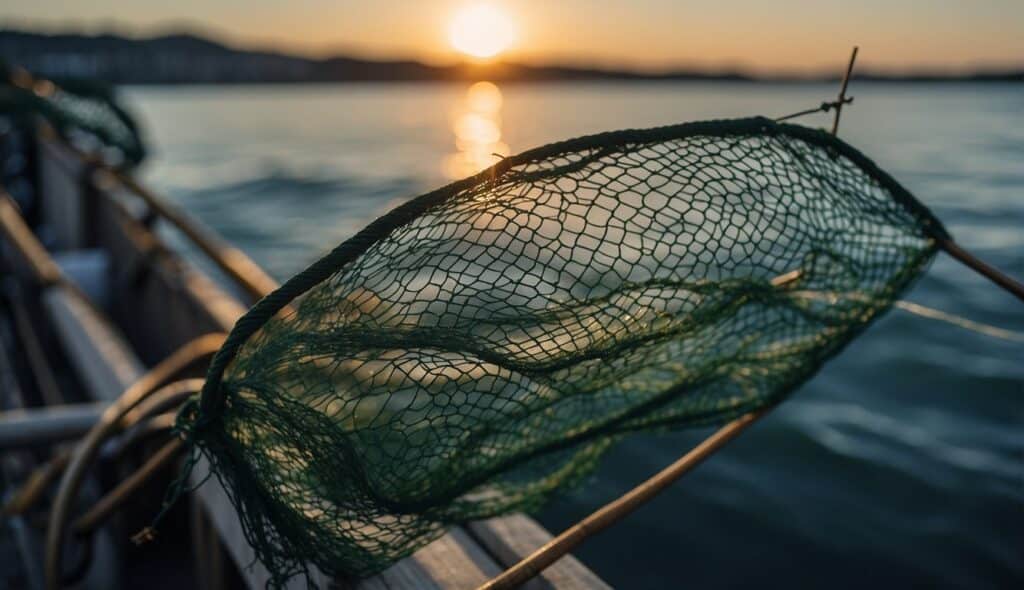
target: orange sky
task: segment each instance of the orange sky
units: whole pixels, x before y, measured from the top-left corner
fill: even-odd
[[[823,0],[717,0],[709,2],[670,0],[601,1],[597,0],[491,0],[515,20],[519,36],[503,58],[532,62],[572,62],[657,69],[678,66],[716,67],[735,66],[760,71],[815,71],[843,64],[853,44],[862,46],[861,66],[891,69],[924,68],[958,69],[981,65],[1024,65],[1024,0],[860,0],[852,3]],[[5,0],[0,10],[0,20],[11,26],[75,27],[93,31],[117,29],[147,33],[166,28],[203,28],[240,45],[260,44],[315,55],[343,52],[383,58],[408,57],[438,63],[459,58],[448,42],[446,29],[458,8],[475,0],[178,0],[174,2],[146,0],[92,0],[83,3],[64,0]]]

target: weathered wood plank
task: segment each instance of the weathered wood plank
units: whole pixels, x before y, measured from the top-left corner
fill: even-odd
[[[255,552],[246,540],[236,512],[225,490],[215,478],[208,478],[210,468],[205,459],[201,459],[191,477],[194,484],[206,480],[206,483],[196,489],[192,494],[202,502],[208,518],[217,530],[228,552],[239,569],[248,587],[254,590],[265,588],[270,576],[265,566],[256,559]],[[320,572],[313,571],[313,582],[322,588],[328,587],[330,580]],[[295,577],[287,586],[288,590],[298,590],[306,587],[305,580]]]
[[[62,346],[75,370],[93,399],[111,401],[119,397],[126,387],[143,375],[145,369],[123,337],[90,305],[77,294],[69,291],[62,284],[46,289],[42,296],[43,305],[49,315]]]
[[[39,167],[40,193],[46,196],[42,208],[42,222],[52,228],[54,236],[53,247],[57,249],[71,249],[83,246],[85,239],[83,229],[83,201],[81,194],[80,178],[85,165],[69,152],[51,141],[38,141],[39,154],[38,163]]]
[[[134,382],[145,370],[120,334],[99,311],[86,300],[84,296],[65,279],[58,266],[21,218],[9,196],[0,191],[0,231],[11,246],[12,252],[42,290],[41,301],[55,327],[55,331],[76,370],[92,397],[97,400],[113,400],[122,393],[124,384]]]
[[[218,331],[228,331],[235,320],[244,310],[238,301],[217,287],[206,277],[166,248],[156,235],[139,221],[113,196],[104,194],[95,199],[94,217],[98,228],[95,237],[97,244],[111,255],[112,300],[111,313],[117,323],[125,327],[127,336],[145,362],[155,363],[198,335]]]
[[[447,590],[473,590],[500,572],[500,567],[472,539],[461,527],[453,527],[447,534],[376,576],[354,584],[354,590],[395,590],[404,589]]]
[[[312,582],[323,588],[330,586],[350,588],[354,590],[388,590],[411,589],[440,590],[473,590],[501,571],[499,567],[461,528],[455,527],[444,536],[376,576],[350,584],[333,580],[315,568],[311,568]],[[263,588],[270,577],[268,570],[256,558],[255,552],[246,540],[235,511],[225,491],[214,478],[193,492],[202,502],[208,517],[218,531],[235,563],[239,565],[249,588]],[[194,481],[202,481],[209,473],[209,464],[202,459],[192,477]],[[290,580],[287,589],[306,588],[306,582],[301,576]]]
[[[473,537],[505,568],[511,567],[553,539],[552,535],[532,519],[522,514],[515,514],[507,516],[469,523],[468,528]],[[555,588],[567,590],[606,589],[611,587],[571,555],[567,555],[559,560],[522,588],[539,590]]]

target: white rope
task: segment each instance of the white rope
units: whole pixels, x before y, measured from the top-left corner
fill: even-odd
[[[904,300],[897,300],[893,305],[897,308],[912,314],[929,319],[940,321],[971,331],[999,339],[1016,342],[1024,342],[1024,333],[1010,330],[979,322],[947,312]],[[833,304],[844,298],[862,301],[867,300],[865,295],[858,293],[847,293],[825,292],[806,290],[796,290],[792,294],[810,299],[823,300]],[[778,286],[794,282],[800,278],[800,271],[784,274],[785,282],[772,281]]]
[[[959,327],[992,337],[1017,342],[1024,342],[1024,333],[1009,330],[978,322],[953,314],[904,300],[899,300],[893,305],[897,308],[919,316],[948,323]]]

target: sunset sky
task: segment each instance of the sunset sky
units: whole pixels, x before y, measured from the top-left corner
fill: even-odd
[[[861,66],[898,70],[913,68],[962,69],[977,66],[1018,66],[1024,63],[1024,0],[860,0],[854,3],[825,0],[731,0],[699,1],[661,0],[608,1],[596,0],[494,0],[483,3],[493,6],[509,24],[511,36],[500,58],[528,62],[590,63],[652,69],[675,67],[739,67],[762,72],[817,71],[844,63],[853,44],[862,46]],[[62,0],[4,0],[0,13],[3,26],[151,34],[169,30],[198,29],[240,46],[258,45],[317,56],[344,52],[379,58],[412,58],[435,63],[452,62],[461,56],[452,41],[452,20],[474,0],[288,0],[91,0],[85,3]]]

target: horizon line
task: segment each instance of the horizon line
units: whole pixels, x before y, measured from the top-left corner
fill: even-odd
[[[463,56],[442,60],[407,54],[383,54],[352,47],[311,51],[289,46],[285,43],[240,39],[213,26],[188,20],[171,21],[147,27],[124,25],[111,21],[96,27],[85,26],[80,22],[44,23],[16,18],[0,18],[0,32],[54,37],[71,36],[90,38],[114,37],[139,42],[179,36],[210,42],[239,53],[268,53],[316,62],[345,59],[379,63],[411,63],[439,69],[480,68],[507,66],[543,69],[561,69],[585,70],[649,79],[670,78],[674,75],[738,76],[756,81],[799,81],[834,80],[840,77],[838,59],[836,68],[821,66],[810,68],[788,67],[758,67],[742,64],[715,65],[681,61],[672,65],[644,66],[633,64],[616,65],[599,59],[585,58],[547,60],[522,58],[478,60]],[[862,65],[858,77],[895,78],[969,78],[973,76],[1024,74],[1024,59],[1017,62],[980,62],[968,65],[948,66],[922,64],[898,66]]]

